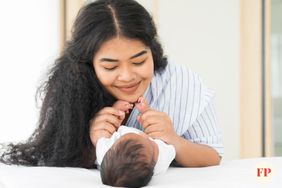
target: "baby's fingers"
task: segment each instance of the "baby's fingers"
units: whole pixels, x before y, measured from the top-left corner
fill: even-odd
[[[130,111],[128,110],[131,109],[133,108],[133,104],[130,103],[126,101],[120,100],[116,101],[113,105],[113,108],[126,112]]]
[[[138,101],[137,102],[136,104],[135,102],[136,108],[141,112],[139,113],[143,113],[150,109],[149,105],[148,104],[148,103],[144,97],[139,97]]]

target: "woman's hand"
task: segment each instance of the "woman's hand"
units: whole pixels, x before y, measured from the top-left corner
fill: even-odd
[[[143,97],[139,99],[137,104],[136,105],[137,109],[139,110],[141,114],[137,117],[137,119],[143,128],[145,133],[149,136],[153,138],[160,139],[169,144],[173,144],[173,143],[176,139],[178,136],[175,132],[171,121],[168,115],[165,113],[154,110],[150,108],[144,98]]]
[[[105,107],[102,109],[91,119],[90,124],[90,138],[93,145],[94,146],[96,146],[96,144],[99,138],[104,137],[109,138],[118,128],[121,124],[125,116],[125,112],[114,108],[112,107]]]
[[[118,128],[121,124],[125,117],[125,113],[126,113],[130,112],[128,111],[133,108],[133,105],[126,101],[119,100],[114,103],[112,107],[106,107],[99,111],[90,122],[90,138],[93,145],[96,146],[97,140],[102,137],[110,138],[112,135]]]
[[[212,148],[206,145],[198,144],[194,143],[183,138],[177,135],[173,129],[173,125],[169,117],[166,113],[156,111],[150,108],[144,99],[140,99],[136,105],[141,114],[137,118],[143,128],[145,133],[149,136],[153,138],[160,139],[168,144],[173,145],[176,151],[176,155],[175,159],[177,163],[184,167],[200,167],[205,166],[218,165],[220,161],[220,158],[217,152]]]

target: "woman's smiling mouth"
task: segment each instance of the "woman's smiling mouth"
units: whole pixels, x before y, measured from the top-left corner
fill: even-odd
[[[115,87],[121,91],[128,94],[132,94],[136,91],[139,86],[141,82],[142,81],[135,83],[126,85],[116,86]]]

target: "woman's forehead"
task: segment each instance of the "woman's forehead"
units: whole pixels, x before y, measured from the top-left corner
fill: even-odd
[[[135,39],[131,39],[120,37],[115,37],[104,42],[99,49],[96,54],[97,58],[114,58],[118,59],[123,58],[129,58],[136,54],[140,53],[141,51],[146,50],[148,51],[149,49],[146,45],[139,40]]]

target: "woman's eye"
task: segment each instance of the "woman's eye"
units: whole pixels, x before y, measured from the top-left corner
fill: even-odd
[[[115,67],[105,67],[103,68],[109,71],[113,71],[112,70],[116,69],[116,65]]]
[[[137,66],[142,66],[140,65],[144,64],[145,60],[141,62],[133,62],[132,64],[136,65]]]

